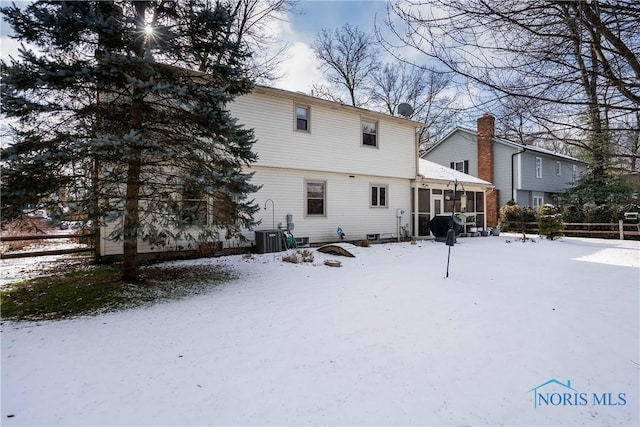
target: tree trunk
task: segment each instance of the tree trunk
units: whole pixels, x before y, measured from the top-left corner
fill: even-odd
[[[137,230],[139,221],[139,198],[141,161],[139,150],[132,149],[128,167],[127,180],[126,209],[124,220],[124,231],[123,258],[122,280],[126,282],[138,282],[140,278],[139,274],[138,257],[138,245],[137,247],[138,234]]]
[[[122,280],[126,282],[137,282],[140,280],[138,260],[138,244],[139,204],[141,166],[141,151],[138,147],[132,146],[129,151],[129,156],[126,187],[126,200],[125,204],[123,258]],[[131,124],[134,129],[140,129],[142,122],[142,100],[134,100],[132,106]]]
[[[126,282],[136,282],[140,280],[138,260],[138,247],[139,203],[141,168],[142,163],[141,154],[141,149],[133,143],[129,150],[128,168],[127,172],[124,226],[123,235],[124,239],[123,248],[123,259],[122,280]],[[139,88],[134,94],[131,107],[130,128],[136,130],[141,130],[143,120],[142,113],[144,95]],[[135,2],[136,14],[136,25],[140,34],[144,33],[145,18],[147,2]],[[139,58],[144,58],[145,39],[141,36],[136,42],[136,53]],[[139,138],[144,137],[139,134]]]

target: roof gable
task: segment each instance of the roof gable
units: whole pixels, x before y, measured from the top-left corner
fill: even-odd
[[[548,156],[556,157],[580,163],[586,163],[571,156],[558,153],[542,148],[530,145],[525,145],[510,141],[506,139],[493,136],[493,142],[498,143],[519,151],[529,151],[547,155]],[[424,157],[435,148],[443,143],[456,133],[461,132],[477,138],[477,131],[462,127],[457,127],[451,131],[433,146],[426,151],[421,157]]]

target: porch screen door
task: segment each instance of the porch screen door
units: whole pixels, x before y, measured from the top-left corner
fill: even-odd
[[[432,215],[432,217],[436,215],[441,215],[443,212],[443,196],[441,195],[433,195],[432,197],[432,201],[433,205],[431,209]]]

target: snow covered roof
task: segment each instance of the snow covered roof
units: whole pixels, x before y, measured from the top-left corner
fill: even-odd
[[[492,183],[450,168],[424,159],[419,159],[419,174],[425,177],[423,178],[449,182],[457,180],[458,182],[468,184],[474,184],[486,186],[493,186]]]

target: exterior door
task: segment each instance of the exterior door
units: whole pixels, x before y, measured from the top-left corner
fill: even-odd
[[[436,215],[440,215],[443,213],[444,205],[444,200],[443,195],[432,195],[432,204],[431,208],[432,218]]]
[[[543,197],[537,196],[533,196],[533,208],[536,214],[538,214],[540,209],[543,204]]]

